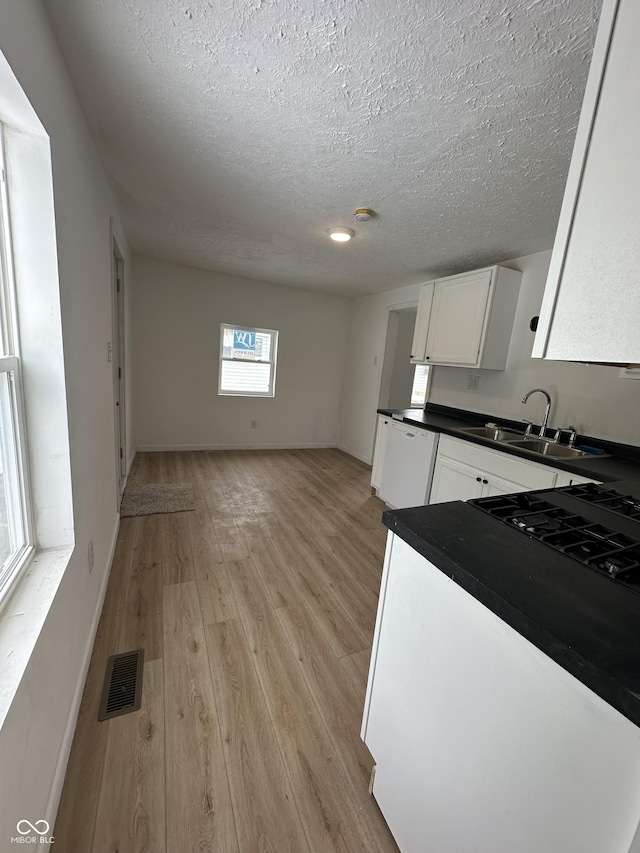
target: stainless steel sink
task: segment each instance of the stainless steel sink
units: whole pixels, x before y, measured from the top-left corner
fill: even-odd
[[[583,458],[591,454],[573,447],[556,443],[548,439],[543,439],[533,435],[527,436],[518,431],[499,427],[473,427],[459,428],[454,431],[464,435],[478,437],[504,444],[530,453],[535,456],[544,456],[549,459],[564,459]],[[607,454],[599,454],[599,458]]]
[[[580,450],[541,439],[533,438],[529,438],[521,440],[508,441],[509,446],[518,448],[532,453],[533,454],[546,456],[547,458],[556,459],[581,458],[590,455]]]
[[[488,439],[495,441],[512,441],[523,437],[523,433],[513,430],[498,427],[494,428],[486,427],[474,427],[460,428],[455,431],[465,434]]]

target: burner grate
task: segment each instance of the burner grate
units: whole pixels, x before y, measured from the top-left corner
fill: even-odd
[[[615,580],[621,584],[640,593],[640,526],[633,520],[635,511],[640,521],[640,503],[636,498],[620,495],[615,492],[588,484],[538,492],[480,498],[469,503],[536,540]],[[637,539],[615,528],[618,526],[638,532]],[[570,511],[567,507],[584,508],[584,514]],[[569,501],[560,498],[561,494],[571,495]],[[622,515],[627,516],[625,520],[616,521]],[[610,521],[610,527],[600,521]],[[554,500],[566,505],[560,507]]]
[[[563,491],[568,494],[607,510],[629,518],[640,520],[640,500],[630,495],[623,495],[611,489],[593,484],[585,484],[567,487]]]

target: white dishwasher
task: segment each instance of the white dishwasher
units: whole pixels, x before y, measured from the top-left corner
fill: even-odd
[[[404,422],[391,420],[388,424],[386,446],[379,490],[379,496],[386,504],[395,509],[427,504],[432,478],[438,440],[438,434],[425,429],[414,427]]]

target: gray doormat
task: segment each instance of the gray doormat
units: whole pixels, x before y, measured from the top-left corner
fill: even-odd
[[[175,484],[152,484],[127,486],[123,494],[120,511],[120,517],[127,517],[163,513],[171,513],[195,510],[193,487],[191,483],[179,483]]]

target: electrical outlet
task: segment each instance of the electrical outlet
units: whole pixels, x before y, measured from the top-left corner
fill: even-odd
[[[256,419],[252,419],[250,425],[251,429],[256,429],[257,427],[257,421]]]
[[[479,374],[474,373],[472,374],[468,374],[467,381],[467,390],[471,390],[478,391],[480,386],[480,378]]]
[[[88,547],[88,563],[89,573],[93,572],[94,562],[94,545],[93,540],[90,540]]]
[[[379,358],[376,354],[373,359],[373,366],[376,367],[377,367],[379,362]]]

